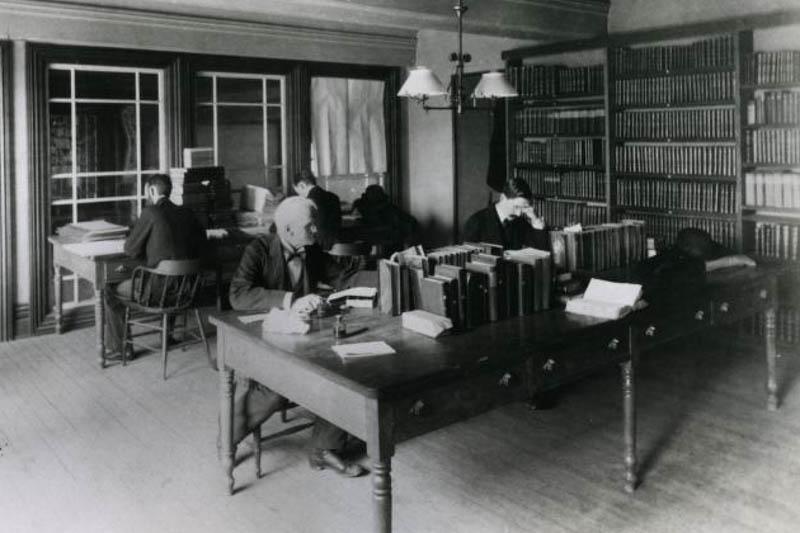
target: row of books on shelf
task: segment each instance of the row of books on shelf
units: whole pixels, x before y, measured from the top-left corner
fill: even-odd
[[[551,199],[539,199],[535,198],[532,203],[536,213],[543,217],[550,227],[563,227],[575,224],[590,225],[600,224],[608,221],[608,217],[607,208],[602,205],[589,205],[583,202],[578,202],[569,200]]]
[[[800,172],[779,172],[771,173],[751,172],[744,175],[744,205],[749,206],[759,206],[800,209]]]
[[[792,129],[770,129],[750,130],[744,131],[744,151],[743,158],[747,164],[795,164],[800,165],[800,127]]]
[[[616,183],[617,204],[623,206],[676,210],[699,211],[718,213],[733,213],[737,212],[736,187],[735,183],[701,182],[689,180],[648,179],[618,179]]]
[[[709,73],[622,80],[615,81],[615,104],[621,106],[627,106],[665,104],[685,104],[715,102],[722,100],[733,100],[735,92],[734,75],[731,71]]]
[[[500,246],[487,243],[466,243],[426,252],[419,246],[399,253],[392,259],[379,261],[380,307],[383,313],[397,315],[410,310],[419,309],[450,318],[456,330],[471,329],[482,324],[516,316],[523,316],[550,307],[552,279],[551,253],[531,248],[507,252]]]
[[[595,200],[600,201],[604,200],[606,192],[605,187],[606,180],[603,172],[588,170],[574,170],[563,172],[557,172],[539,169],[514,168],[514,176],[525,180],[535,195],[559,196]]]
[[[605,113],[603,109],[555,110],[546,110],[539,108],[524,108],[515,113],[515,130],[518,135],[602,135],[605,130]]]
[[[734,54],[735,48],[733,36],[726,35],[685,44],[678,44],[637,48],[618,48],[614,51],[616,70],[619,74],[628,75],[677,70],[703,69],[717,67],[728,67],[734,65]]]
[[[627,219],[616,223],[605,223],[588,227],[576,226],[550,232],[553,263],[557,270],[571,272],[577,271],[596,272],[632,264],[645,259],[647,247],[644,222],[637,220]]]
[[[667,214],[645,213],[635,212],[635,207],[625,211],[624,217],[634,216],[645,223],[648,235],[656,240],[658,250],[671,246],[674,242],[679,231],[686,228],[697,228],[708,232],[714,240],[730,248],[735,248],[736,242],[736,226],[735,221],[707,218],[700,216],[676,216]]]
[[[641,138],[657,140],[676,139],[734,139],[737,127],[734,108],[725,107],[716,107],[714,108],[691,109],[650,110],[646,111],[639,110],[617,113],[615,117],[616,134],[618,138]]]
[[[616,162],[616,170],[620,172],[639,173],[674,174],[713,176],[735,176],[737,172],[736,161],[736,151],[734,146],[678,144],[663,145],[653,144],[626,144],[617,146],[615,150]]]
[[[800,260],[800,217],[797,224],[779,223],[756,222],[754,232],[754,243],[755,253],[761,256],[777,259],[795,261]]]
[[[600,65],[569,67],[562,65],[524,65],[509,67],[506,72],[506,77],[522,98],[538,98],[577,95],[602,95],[604,88],[604,66]]]
[[[800,51],[784,50],[783,51],[761,52],[756,52],[747,56],[743,66],[744,84],[766,85],[796,83],[800,83]]]
[[[784,306],[779,306],[776,311],[776,337],[779,342],[791,344],[800,344],[800,309],[796,307]],[[766,323],[763,313],[756,313],[745,322],[745,332],[751,335],[765,337]]]
[[[777,124],[784,125],[789,124],[800,125],[800,93],[793,91],[765,91],[757,93],[753,99],[748,102],[746,110],[746,120],[748,125],[764,125]]]
[[[538,140],[529,138],[516,143],[516,162],[528,164],[592,166],[598,166],[603,164],[603,139],[586,139],[578,140],[551,138]]]

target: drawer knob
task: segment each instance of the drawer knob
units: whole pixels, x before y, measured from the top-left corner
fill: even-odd
[[[701,321],[704,319],[704,312],[703,310],[699,310],[695,313],[694,317],[696,320]]]
[[[644,332],[646,336],[651,337],[655,336],[656,332],[656,327],[652,325],[651,325],[646,328],[645,332]]]
[[[720,304],[719,309],[721,312],[725,313],[729,311],[729,304],[728,302],[724,302]]]
[[[498,382],[498,385],[503,387],[507,387],[511,384],[513,380],[513,376],[510,372],[505,372],[501,377]]]
[[[546,362],[544,363],[543,368],[544,370],[549,372],[553,370],[555,366],[556,362],[551,358],[548,358]]]
[[[614,338],[607,344],[608,349],[613,350],[617,350],[619,346],[620,342],[618,338]]]
[[[409,410],[409,414],[413,416],[421,416],[425,413],[426,409],[426,404],[421,400],[417,400],[411,407]]]
[[[764,300],[766,300],[768,297],[768,293],[767,289],[762,289],[759,293],[759,297]]]

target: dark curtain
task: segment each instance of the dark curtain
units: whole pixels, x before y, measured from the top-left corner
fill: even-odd
[[[493,120],[493,127],[489,149],[489,161],[486,182],[489,187],[497,192],[501,192],[504,186],[507,174],[506,153],[506,133],[505,104],[504,100],[499,100],[494,103]]]

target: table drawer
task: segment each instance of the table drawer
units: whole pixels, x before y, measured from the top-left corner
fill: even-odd
[[[752,315],[757,312],[763,311],[773,306],[776,295],[776,289],[773,283],[766,282],[762,284],[758,284],[742,288],[736,291],[727,291],[721,294],[715,294],[712,302],[713,318],[715,324],[734,322]]]
[[[627,331],[627,327],[621,327],[617,330],[609,331],[595,337],[571,343],[535,359],[534,374],[534,381],[537,388],[550,389],[576,379],[618,361],[622,361],[628,358],[629,347]]]
[[[712,316],[710,305],[707,301],[702,301],[684,307],[661,310],[657,314],[645,315],[633,325],[633,335],[636,340],[637,346],[640,351],[645,351],[658,345],[686,334],[692,331],[701,329],[710,325]]]
[[[396,441],[401,441],[471,417],[507,403],[525,400],[528,396],[526,384],[526,368],[523,363],[514,367],[489,371],[484,374],[466,378],[460,381],[410,395],[393,402]]]
[[[103,280],[107,283],[117,283],[129,279],[132,275],[134,269],[143,263],[139,260],[127,257],[120,257],[112,259],[100,261],[98,263],[98,280]]]

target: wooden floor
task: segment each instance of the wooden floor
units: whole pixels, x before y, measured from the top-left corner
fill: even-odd
[[[691,342],[645,358],[638,377],[640,450],[644,481],[633,496],[621,491],[621,404],[618,373],[604,373],[564,390],[556,409],[534,412],[515,404],[400,445],[393,463],[395,531],[409,533],[432,532],[787,532],[800,530],[800,362],[796,356],[779,359],[783,404],[776,414],[765,411],[761,354]],[[143,356],[125,368],[117,366],[101,371],[94,362],[92,328],[0,345],[0,532],[366,532],[371,524],[370,479],[345,480],[327,472],[311,472],[304,459],[308,430],[265,445],[262,480],[255,480],[251,460],[237,467],[238,494],[228,498],[216,455],[217,379],[198,348],[171,354],[169,380],[161,381],[158,356]]]

